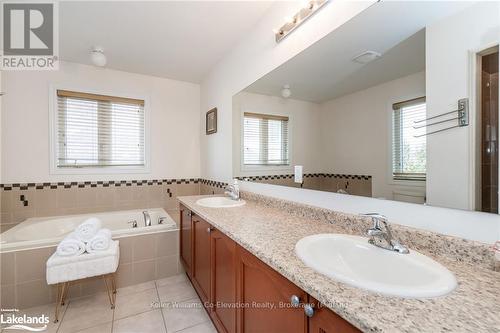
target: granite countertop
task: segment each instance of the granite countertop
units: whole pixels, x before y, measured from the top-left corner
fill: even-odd
[[[353,233],[343,221],[326,222],[311,216],[297,216],[279,208],[270,206],[258,200],[248,200],[245,206],[230,208],[208,208],[197,205],[196,201],[204,196],[179,197],[180,202],[301,288],[362,331],[369,332],[500,332],[500,273],[487,268],[450,258],[436,256],[433,252],[420,251],[447,267],[457,278],[458,286],[453,292],[443,297],[427,299],[407,299],[385,296],[346,285],[322,275],[304,265],[294,252],[296,242],[306,236],[321,233]]]

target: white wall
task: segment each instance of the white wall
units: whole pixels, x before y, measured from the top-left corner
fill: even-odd
[[[240,43],[226,56],[217,65],[207,76],[201,86],[201,117],[204,123],[205,113],[213,107],[218,107],[218,133],[207,136],[203,125],[201,141],[201,171],[202,177],[221,181],[228,181],[232,176],[232,97],[256,80],[291,58],[350,19],[374,3],[376,1],[361,1],[357,2],[337,1],[332,1],[279,44],[276,44],[272,30],[279,27],[283,22],[283,17],[293,15],[302,5],[301,1],[294,2],[278,2],[269,9],[268,13],[254,28],[241,38]]]
[[[416,186],[405,186],[401,183],[395,183],[391,176],[391,152],[390,148],[392,128],[391,122],[392,108],[393,103],[419,97],[425,96],[425,72],[420,72],[331,100],[321,104],[321,128],[324,171],[346,174],[372,175],[372,196],[393,199],[393,190],[419,193],[423,197],[426,193],[421,183]]]
[[[457,109],[457,101],[462,98],[470,97],[469,84],[471,77],[469,70],[469,51],[477,51],[500,41],[500,2],[480,2],[467,9],[427,27],[426,34],[426,81],[427,111],[430,116]],[[428,136],[427,141],[427,201],[430,205],[466,209],[472,209],[473,190],[470,180],[474,175],[470,167],[473,156],[471,149],[471,130],[475,120],[471,118],[471,125],[466,128],[455,129]]]
[[[61,63],[59,71],[10,71],[2,73],[2,85],[6,94],[1,99],[2,106],[1,123],[1,149],[2,183],[57,181],[139,179],[192,178],[200,177],[199,144],[200,123],[199,110],[200,100],[199,85],[166,79],[70,63]],[[115,93],[121,95],[144,95],[149,97],[150,105],[151,172],[146,174],[84,175],[51,175],[49,170],[49,87],[53,84]]]
[[[245,92],[241,92],[233,97],[233,176],[240,176],[262,175],[277,174],[286,174],[293,173],[293,165],[304,165],[304,173],[317,173],[321,171],[320,122],[320,110],[318,104],[299,100],[289,99],[284,99],[279,97]],[[241,140],[242,116],[244,112],[260,113],[285,116],[289,117],[290,166],[286,167],[261,167],[250,169],[241,168],[241,149],[242,145]]]

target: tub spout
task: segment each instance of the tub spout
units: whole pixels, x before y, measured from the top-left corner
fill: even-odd
[[[152,225],[151,222],[151,218],[148,212],[149,211],[143,211],[143,213],[145,225],[147,227]]]

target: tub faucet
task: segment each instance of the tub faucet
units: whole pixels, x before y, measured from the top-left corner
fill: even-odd
[[[148,211],[143,211],[144,220],[146,228],[147,226],[152,226],[151,222],[151,218]]]
[[[400,242],[393,238],[392,234],[391,229],[385,216],[377,213],[368,213],[366,214],[361,214],[362,216],[371,217],[373,224],[372,228],[367,230],[367,234],[370,238],[368,242],[371,244],[384,249],[394,251],[403,254],[409,253],[409,249],[400,243]],[[381,229],[383,224],[385,231]]]

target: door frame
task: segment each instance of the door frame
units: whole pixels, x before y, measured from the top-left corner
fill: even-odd
[[[489,54],[499,51],[500,45],[500,41],[489,43],[477,48],[469,51],[468,85],[469,99],[469,119],[470,123],[469,140],[469,170],[468,193],[469,193],[468,204],[470,210],[477,211],[481,203],[478,188],[480,185],[478,178],[480,174],[480,169],[478,166],[478,156],[481,152],[478,146],[478,135],[480,134],[477,127],[480,114],[481,104],[481,73],[480,71],[482,63],[482,57]],[[500,127],[500,116],[499,118],[499,129]],[[499,179],[499,189],[500,187],[500,177]],[[499,112],[500,115],[500,107]]]

